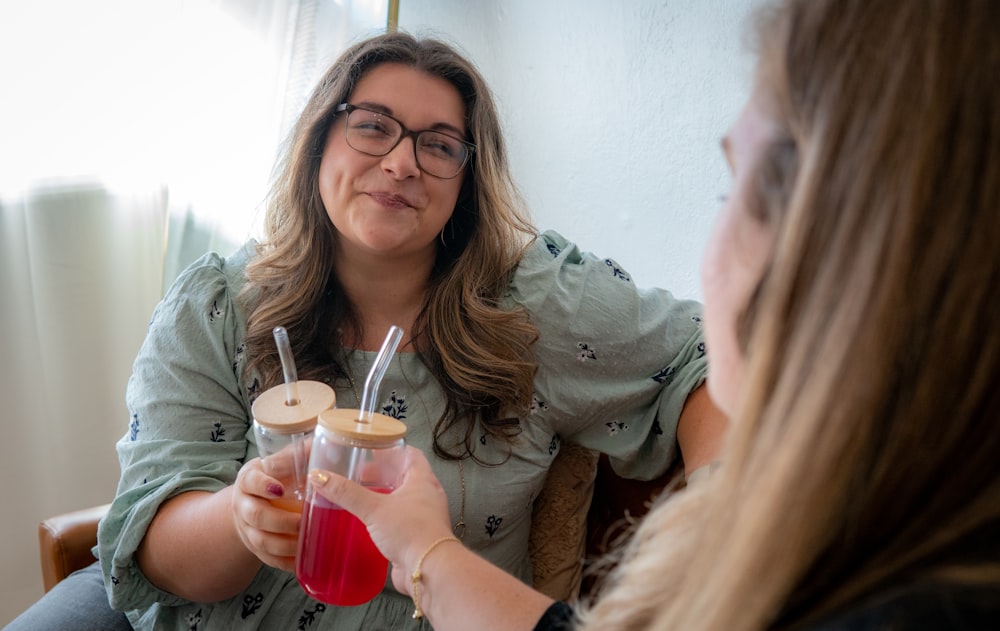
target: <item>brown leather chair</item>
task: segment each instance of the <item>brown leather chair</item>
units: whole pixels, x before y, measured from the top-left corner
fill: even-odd
[[[110,506],[106,504],[67,513],[47,518],[39,524],[38,532],[40,549],[40,557],[44,588],[46,592],[71,573],[96,561],[91,549],[96,545],[98,522]]]

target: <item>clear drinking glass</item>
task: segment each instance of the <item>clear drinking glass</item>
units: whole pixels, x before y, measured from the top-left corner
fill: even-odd
[[[308,470],[309,452],[319,414],[333,407],[336,399],[333,389],[325,383],[313,381],[297,381],[298,395],[296,404],[288,404],[285,385],[272,387],[258,397],[252,407],[254,434],[265,473],[279,480],[285,489],[285,495],[270,500],[273,505],[294,512],[301,512],[306,490],[306,478]]]
[[[301,586],[312,598],[328,604],[343,606],[359,605],[369,601],[381,591],[387,579],[388,562],[373,543],[363,523],[350,513],[320,496],[308,484],[303,511],[296,565],[296,576]],[[315,434],[308,468],[328,470],[349,478],[377,492],[388,493],[395,489],[403,468],[406,426],[399,420],[380,414],[369,414],[367,421],[362,421],[360,409],[335,409],[321,412]]]

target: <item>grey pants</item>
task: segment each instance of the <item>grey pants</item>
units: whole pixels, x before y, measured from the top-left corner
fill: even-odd
[[[110,607],[99,563],[95,563],[68,576],[9,624],[3,631],[132,631],[131,627],[124,613],[116,611]]]

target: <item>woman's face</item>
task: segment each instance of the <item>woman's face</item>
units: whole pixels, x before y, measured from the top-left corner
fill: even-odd
[[[392,151],[381,157],[366,155],[349,146],[345,140],[346,112],[341,112],[334,120],[324,148],[319,174],[319,190],[326,210],[338,233],[340,250],[344,254],[376,255],[382,260],[396,259],[403,262],[433,261],[436,254],[436,240],[451,216],[463,181],[464,171],[452,179],[441,179],[422,172],[416,163],[413,139],[404,137]],[[347,102],[393,116],[412,132],[433,129],[462,138],[466,136],[464,103],[454,86],[443,79],[402,64],[384,63],[369,70],[358,82]]]
[[[723,141],[723,150],[732,175],[731,191],[718,215],[702,261],[702,279],[704,295],[704,331],[710,359],[708,382],[709,392],[717,406],[732,418],[745,370],[745,359],[737,339],[737,324],[761,278],[774,247],[774,227],[764,218],[753,214],[754,181],[758,163],[765,150],[777,133],[777,127],[762,108],[762,99],[755,93]]]

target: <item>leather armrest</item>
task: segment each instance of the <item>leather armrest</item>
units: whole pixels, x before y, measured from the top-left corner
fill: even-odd
[[[91,550],[96,543],[98,523],[108,510],[110,504],[98,506],[50,517],[41,522],[38,529],[41,564],[44,586],[46,592],[71,573],[93,563],[95,559]]]

